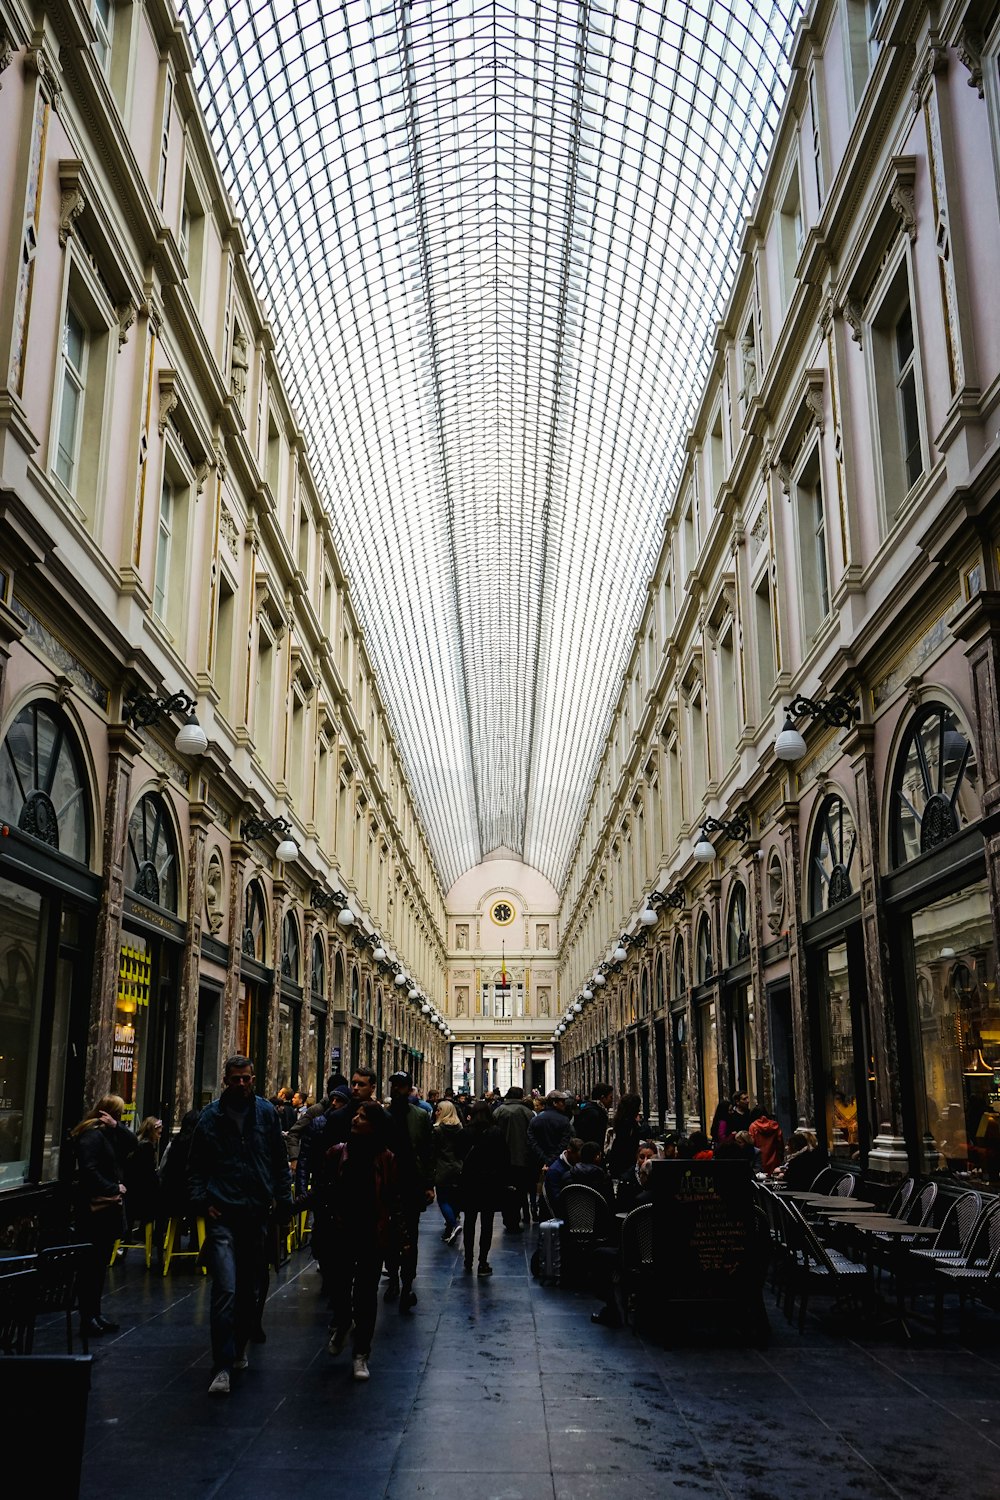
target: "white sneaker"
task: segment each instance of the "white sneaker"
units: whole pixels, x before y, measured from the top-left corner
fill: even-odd
[[[358,1355],[353,1358],[353,1377],[355,1381],[366,1381],[370,1379],[370,1374],[366,1357]]]
[[[223,1369],[216,1374],[210,1383],[209,1390],[209,1394],[229,1394],[231,1389],[230,1378],[230,1374],[228,1370]]]
[[[454,1227],[447,1235],[447,1241],[452,1244],[458,1239],[462,1232],[462,1223],[460,1217]]]
[[[353,1329],[353,1323],[344,1329],[334,1329],[329,1337],[327,1348],[329,1354],[335,1356],[341,1353]]]

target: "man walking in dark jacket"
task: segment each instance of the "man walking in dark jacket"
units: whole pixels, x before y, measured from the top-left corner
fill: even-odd
[[[507,1090],[504,1102],[494,1113],[493,1119],[503,1138],[508,1152],[512,1190],[505,1194],[501,1205],[505,1230],[516,1233],[521,1231],[520,1219],[523,1213],[525,1226],[530,1224],[529,1196],[532,1185],[537,1179],[537,1173],[529,1158],[527,1139],[529,1126],[534,1118],[534,1112],[524,1099],[522,1087],[513,1086]]]
[[[229,1394],[231,1371],[247,1368],[247,1344],[258,1323],[258,1297],[266,1276],[265,1236],[269,1215],[274,1208],[279,1224],[287,1224],[292,1217],[291,1187],[287,1153],[279,1119],[273,1105],[253,1094],[254,1072],[249,1058],[236,1054],[225,1061],[222,1095],[203,1110],[193,1135],[188,1168],[192,1211],[206,1220],[207,1232],[205,1254],[212,1281],[210,1316],[213,1368],[210,1393]]]
[[[420,1214],[434,1197],[431,1118],[424,1110],[410,1102],[412,1079],[410,1073],[399,1071],[389,1077],[390,1101],[388,1111],[393,1127],[390,1145],[396,1160],[404,1231],[401,1246],[390,1251],[386,1259],[389,1282],[385,1295],[386,1302],[398,1298],[399,1312],[408,1313],[418,1300],[412,1289],[417,1267],[417,1247]]]
[[[530,1122],[527,1137],[533,1168],[539,1173],[556,1159],[566,1147],[573,1133],[568,1112],[568,1096],[560,1091],[552,1091],[547,1095],[544,1108]]]
[[[603,1152],[609,1126],[609,1113],[613,1099],[613,1091],[610,1085],[605,1082],[598,1082],[593,1086],[590,1099],[585,1101],[577,1113],[573,1122],[576,1135],[585,1142],[594,1142]]]

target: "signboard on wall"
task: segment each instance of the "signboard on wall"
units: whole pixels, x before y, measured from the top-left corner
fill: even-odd
[[[128,936],[120,948],[115,1007],[111,1091],[125,1099],[123,1122],[131,1127],[135,1125],[140,1064],[149,1010],[151,957],[143,939],[137,936]]]

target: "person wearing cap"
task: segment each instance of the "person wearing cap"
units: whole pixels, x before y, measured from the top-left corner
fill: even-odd
[[[513,1233],[520,1233],[522,1213],[526,1225],[530,1223],[529,1195],[537,1175],[529,1157],[527,1138],[529,1127],[534,1117],[532,1107],[525,1102],[523,1088],[512,1085],[507,1091],[503,1102],[494,1112],[493,1119],[503,1138],[509,1156],[511,1189],[502,1200],[502,1212],[505,1231]]]
[[[390,1146],[396,1159],[399,1182],[403,1231],[399,1241],[388,1250],[385,1263],[389,1281],[384,1300],[388,1302],[398,1298],[400,1313],[408,1313],[418,1300],[412,1288],[417,1268],[419,1221],[423,1209],[434,1199],[433,1176],[433,1147],[431,1118],[424,1110],[411,1103],[412,1077],[407,1071],[397,1071],[389,1077],[390,1099],[388,1110],[393,1130]]]
[[[540,1174],[564,1151],[573,1133],[568,1106],[568,1097],[563,1091],[553,1090],[546,1097],[544,1108],[530,1121],[527,1134],[528,1147],[533,1169]]]

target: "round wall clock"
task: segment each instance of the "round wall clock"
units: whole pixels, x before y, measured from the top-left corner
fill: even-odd
[[[515,914],[513,906],[507,901],[498,901],[492,906],[491,915],[494,922],[499,925],[508,925],[513,919]]]

